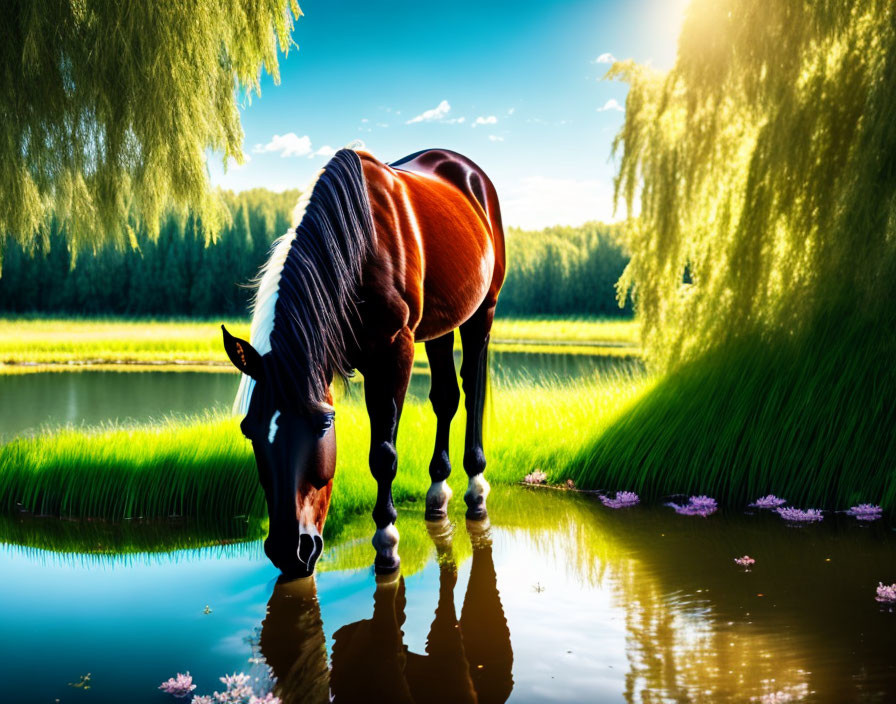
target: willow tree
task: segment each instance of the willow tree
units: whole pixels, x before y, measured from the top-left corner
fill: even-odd
[[[641,213],[627,232],[631,262],[619,286],[622,295],[631,290],[642,319],[645,341],[656,363],[667,369],[737,335],[752,334],[781,340],[833,313],[891,322],[896,290],[896,4],[889,0],[692,0],[680,36],[676,65],[666,74],[629,62],[615,64],[610,74],[630,83],[624,125],[615,144],[621,154],[616,196]]]
[[[75,247],[125,239],[138,222],[157,233],[160,214],[167,205],[189,207],[202,217],[208,232],[214,232],[223,211],[208,185],[206,159],[210,152],[242,162],[242,133],[238,109],[239,94],[257,93],[262,69],[278,78],[278,50],[288,51],[293,21],[300,13],[296,0],[198,0],[194,2],[120,2],[116,0],[10,0],[0,3],[0,96],[0,246],[9,235],[28,245],[41,237],[50,216],[63,225]]]

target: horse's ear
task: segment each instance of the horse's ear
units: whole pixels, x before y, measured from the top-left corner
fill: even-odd
[[[238,370],[256,380],[260,380],[263,372],[262,356],[247,342],[232,335],[227,331],[224,325],[221,325],[225,350],[231,361]]]

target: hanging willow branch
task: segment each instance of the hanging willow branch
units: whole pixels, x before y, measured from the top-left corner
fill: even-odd
[[[616,182],[617,198],[641,213],[625,235],[632,260],[618,286],[622,297],[631,291],[643,323],[645,342],[658,366],[667,368],[733,336],[749,332],[774,335],[791,334],[835,308],[850,315],[888,315],[896,289],[896,4],[889,0],[692,0],[681,32],[676,66],[665,75],[629,62],[615,64],[609,74],[630,83],[624,125],[615,143],[622,156]]]
[[[242,162],[242,133],[237,105],[238,91],[259,92],[260,71],[266,70],[278,80],[278,50],[288,51],[293,21],[301,13],[295,0],[213,0],[130,2],[115,0],[9,0],[0,4],[0,246],[9,235],[28,245],[40,239],[51,215],[63,223],[74,248],[124,240],[140,221],[152,232],[157,232],[159,217],[166,205],[188,206],[201,217],[209,232],[215,232],[226,210],[208,187],[206,157],[209,150]]]

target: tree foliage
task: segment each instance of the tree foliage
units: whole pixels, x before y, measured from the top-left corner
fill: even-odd
[[[133,223],[142,222],[151,238],[158,232],[159,219],[167,205],[189,206],[202,217],[206,232],[214,235],[226,214],[219,199],[208,189],[206,159],[208,149],[242,162],[242,138],[237,99],[240,86],[248,97],[259,90],[260,71],[265,69],[278,78],[278,49],[287,51],[294,17],[301,13],[295,0],[201,0],[194,2],[120,2],[116,0],[9,0],[0,4],[3,40],[0,44],[0,225],[0,241],[11,235],[27,246],[48,235],[49,215],[62,225],[75,249],[134,236]]]
[[[692,0],[680,35],[677,63],[666,75],[630,62],[616,64],[609,73],[630,83],[625,122],[615,144],[621,155],[616,196],[641,213],[625,233],[631,260],[620,283],[621,296],[631,289],[643,324],[643,335],[655,361],[668,368],[746,330],[768,336],[793,335],[829,314],[876,316],[892,321],[892,302],[896,287],[896,5],[890,0]]]
[[[620,308],[615,299],[615,283],[623,272],[628,259],[618,241],[618,227],[593,222],[577,227],[559,226],[537,231],[526,231],[510,227],[506,233],[507,275],[499,300],[499,312],[503,315],[589,315],[610,316],[631,315],[631,308]]]
[[[199,215],[169,212],[162,217],[159,235],[153,238],[143,227],[135,231],[135,247],[122,248],[109,243],[80,254],[74,267],[72,245],[57,222],[50,224],[47,249],[34,253],[13,239],[6,244],[4,276],[0,279],[0,310],[12,313],[56,313],[88,315],[198,316],[239,316],[247,313],[252,290],[248,285],[268,256],[271,241],[289,227],[292,209],[298,197],[297,190],[278,193],[257,189],[238,194],[224,193],[222,199],[233,216],[213,243],[206,244],[207,234]]]

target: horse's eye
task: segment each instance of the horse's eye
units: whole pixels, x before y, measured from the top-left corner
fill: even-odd
[[[322,437],[326,432],[334,424],[335,413],[331,412],[319,414],[316,419],[315,427],[318,437]]]

